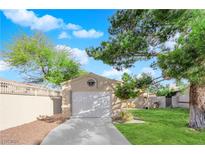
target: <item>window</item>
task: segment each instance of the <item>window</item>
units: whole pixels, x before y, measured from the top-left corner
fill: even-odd
[[[96,82],[94,79],[89,79],[87,82],[88,86],[91,87],[95,86]]]

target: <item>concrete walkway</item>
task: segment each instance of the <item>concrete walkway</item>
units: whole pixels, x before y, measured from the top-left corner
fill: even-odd
[[[115,127],[109,120],[98,118],[70,118],[72,119],[68,120],[64,123],[54,129],[46,136],[41,144],[56,145],[66,145],[64,144],[71,145],[122,145],[126,145],[130,144],[127,140]]]

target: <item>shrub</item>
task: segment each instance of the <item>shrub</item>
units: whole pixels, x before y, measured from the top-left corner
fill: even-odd
[[[133,120],[133,116],[130,112],[126,111],[121,111],[119,114],[119,120],[123,121],[124,122]]]

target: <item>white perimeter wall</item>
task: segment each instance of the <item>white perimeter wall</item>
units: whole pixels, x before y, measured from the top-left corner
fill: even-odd
[[[18,95],[4,94],[0,94],[0,130],[3,130],[8,128],[13,127],[34,121],[40,115],[51,115],[56,114],[61,112],[61,97],[38,96],[32,96]]]

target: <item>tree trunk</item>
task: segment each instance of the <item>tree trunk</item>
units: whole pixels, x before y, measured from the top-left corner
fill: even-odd
[[[201,86],[195,85],[192,84],[190,87],[190,114],[189,123],[189,127],[197,129],[201,129],[205,128],[205,86]]]

